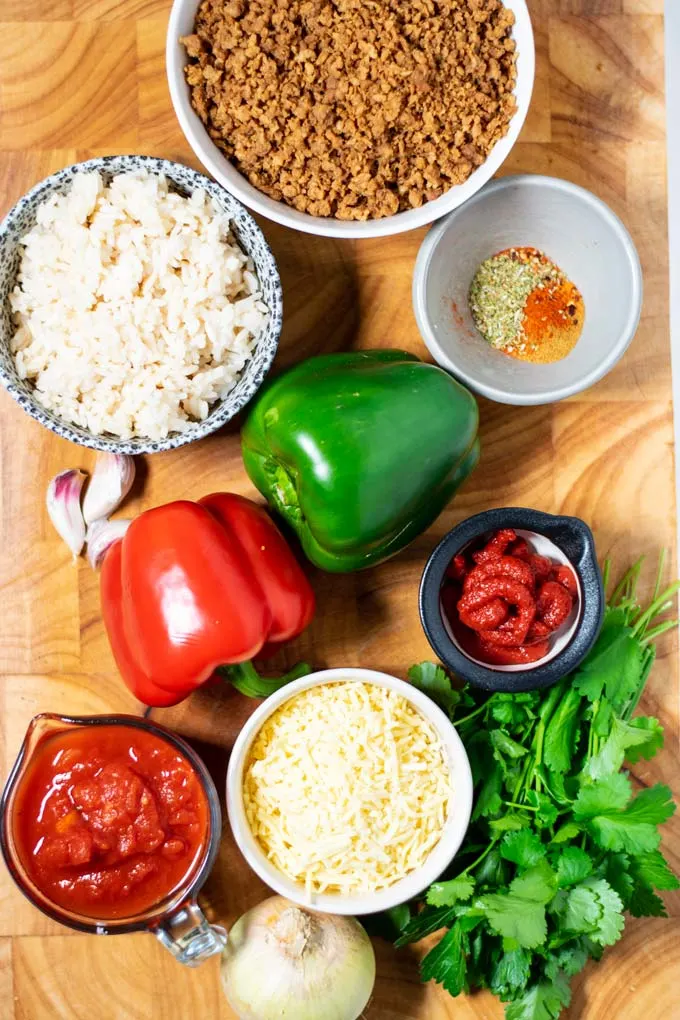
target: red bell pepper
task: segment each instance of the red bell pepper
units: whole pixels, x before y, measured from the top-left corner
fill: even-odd
[[[238,689],[253,696],[265,696],[293,677],[271,680],[260,679],[249,661],[255,656],[297,636],[311,622],[315,605],[312,589],[293,553],[265,510],[242,496],[218,492],[197,502],[177,501],[145,512],[132,522],[123,538],[110,547],[102,564],[101,589],[103,616],[116,663],[128,687],[145,705],[166,706],[176,704],[209,680],[221,666]],[[297,676],[309,671],[306,667],[294,670]]]

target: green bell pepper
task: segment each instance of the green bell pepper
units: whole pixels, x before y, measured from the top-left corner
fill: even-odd
[[[475,466],[479,456],[477,403],[471,394],[444,371],[404,351],[385,349],[316,356],[300,363],[266,386],[256,399],[241,433],[245,468],[256,487],[297,533],[307,557],[323,570],[348,573],[380,562],[401,550],[434,521]]]

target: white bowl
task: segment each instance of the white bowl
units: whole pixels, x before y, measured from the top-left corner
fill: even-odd
[[[467,203],[431,228],[422,244],[414,267],[413,300],[416,319],[425,343],[437,363],[480,394],[498,402],[521,405],[549,404],[584,390],[602,378],[622,356],[636,332],[642,305],[642,274],[636,248],[625,226],[606,204],[585,189],[560,179],[531,174],[505,177],[490,183]],[[480,262],[511,246],[533,246],[544,252],[562,269],[582,293],[585,306],[584,330],[575,348],[563,360],[547,365],[521,362],[491,347],[476,329],[468,305],[468,290]]]
[[[508,156],[521,130],[529,107],[534,80],[535,51],[532,27],[525,0],[503,0],[516,17],[513,33],[517,50],[517,79],[515,93],[517,108],[506,135],[497,142],[486,161],[462,184],[453,187],[439,198],[416,209],[398,213],[393,216],[361,222],[348,222],[329,217],[318,217],[303,213],[269,197],[254,187],[229,161],[211,139],[202,122],[191,106],[189,89],[183,72],[188,58],[178,38],[192,34],[199,0],[174,0],[169,21],[166,48],[166,67],[172,102],[182,130],[198,159],[221,184],[251,209],[277,222],[301,231],[324,236],[363,238],[393,235],[430,223],[461,205],[473,195],[491,178]]]
[[[439,877],[454,857],[462,842],[468,826],[472,807],[472,778],[468,759],[463,745],[454,727],[439,707],[424,694],[406,682],[384,673],[359,668],[336,668],[317,672],[289,684],[263,702],[242,728],[231,753],[227,776],[226,800],[229,819],[234,838],[247,862],[264,882],[281,895],[299,904],[322,912],[350,915],[360,915],[383,911],[413,898]],[[348,681],[370,683],[395,691],[409,701],[432,725],[440,738],[451,773],[454,791],[453,806],[439,842],[421,867],[386,889],[366,895],[314,894],[311,901],[307,898],[304,887],[290,879],[270,863],[251,832],[245,813],[242,792],[243,775],[250,748],[256,735],[266,720],[284,703],[306,689],[338,681]]]

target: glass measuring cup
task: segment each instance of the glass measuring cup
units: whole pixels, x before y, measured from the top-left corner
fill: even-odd
[[[226,941],[224,928],[209,924],[195,899],[214,863],[221,835],[221,812],[216,789],[203,762],[185,741],[159,724],[129,715],[66,717],[54,714],[41,714],[32,718],[17,759],[8,778],[0,803],[0,847],[11,876],[24,895],[39,909],[56,921],[77,930],[94,934],[118,934],[149,930],[182,963],[192,967],[223,950]],[[207,801],[208,825],[200,856],[190,868],[183,880],[163,899],[140,913],[111,919],[93,918],[55,903],[38,887],[21,857],[15,830],[18,795],[38,748],[52,735],[93,726],[121,726],[146,731],[168,744],[186,759],[197,777]]]

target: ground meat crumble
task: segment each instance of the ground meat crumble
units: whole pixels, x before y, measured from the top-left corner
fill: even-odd
[[[515,110],[516,53],[511,31],[515,16],[496,0],[206,0],[198,8],[193,34],[183,39],[189,60],[185,71],[195,109],[215,143],[257,189],[305,213],[347,220],[368,220],[420,206],[467,179],[506,132]]]

